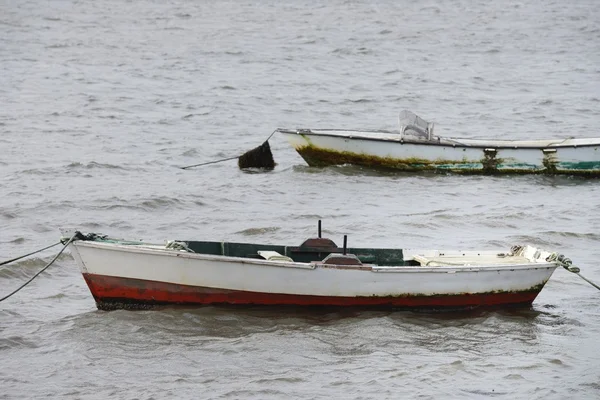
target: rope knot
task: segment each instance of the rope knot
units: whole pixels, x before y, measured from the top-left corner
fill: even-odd
[[[189,248],[185,242],[175,241],[168,241],[165,247],[165,248],[169,249],[178,250],[194,253],[194,251]]]

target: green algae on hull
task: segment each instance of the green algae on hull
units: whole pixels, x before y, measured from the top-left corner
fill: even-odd
[[[481,164],[478,162],[467,161],[459,162],[448,160],[431,160],[416,158],[397,159],[389,157],[381,157],[349,152],[342,152],[323,149],[312,146],[305,146],[296,149],[297,151],[310,166],[321,167],[346,164],[353,164],[371,167],[387,168],[408,171],[422,171],[442,169],[446,170],[450,170],[454,168],[481,168]]]
[[[449,294],[432,294],[422,293],[400,294],[399,295],[391,294],[388,296],[393,297],[434,297],[456,297],[474,295],[482,295],[505,294],[528,293],[539,293],[543,289],[546,284],[548,280],[544,281],[544,282],[526,289],[520,290],[495,290],[484,292],[480,292],[472,293],[468,292]],[[544,268],[550,268],[549,266]]]
[[[418,158],[412,158],[398,159],[390,157],[382,157],[343,151],[337,151],[315,147],[314,144],[295,148],[309,166],[322,167],[347,164],[360,165],[374,168],[391,169],[406,172],[432,171],[437,172],[450,172],[460,174],[491,175],[526,174],[553,175],[572,175],[588,177],[600,177],[600,162],[565,162],[551,163],[551,168],[540,168],[533,165],[516,163],[512,164],[501,158],[496,158],[486,154],[482,160],[470,160],[464,159],[460,161],[439,159],[433,160]]]

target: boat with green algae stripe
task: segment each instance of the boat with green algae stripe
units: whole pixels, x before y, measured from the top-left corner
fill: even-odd
[[[278,129],[279,134],[284,135],[309,166],[319,167],[348,164],[410,172],[427,171],[449,172],[461,174],[525,174],[574,175],[590,177],[600,177],[600,138],[564,138],[533,140],[496,140],[456,138],[444,138],[433,134],[434,124],[426,121],[409,111],[404,111],[400,113],[400,127],[398,131],[378,131],[335,129]]]

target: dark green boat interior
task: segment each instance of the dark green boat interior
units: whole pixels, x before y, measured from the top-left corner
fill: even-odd
[[[344,249],[328,239],[309,239],[299,246],[268,245],[230,242],[188,241],[183,241],[194,253],[235,257],[262,259],[257,251],[274,251],[282,255],[289,257],[295,262],[306,262],[321,261],[330,254],[344,254]],[[362,263],[392,266],[419,265],[415,261],[411,260],[404,261],[402,249],[364,248],[347,248],[345,253],[355,255]]]

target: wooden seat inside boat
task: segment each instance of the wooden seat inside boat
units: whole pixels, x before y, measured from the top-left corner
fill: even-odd
[[[362,266],[363,264],[357,256],[353,254],[338,254],[332,253],[325,258],[322,262],[316,262],[319,264],[333,265],[354,266]]]
[[[260,249],[257,253],[262,257],[267,260],[270,261],[276,261],[291,262],[295,261],[291,258],[283,255],[275,251],[265,251],[267,250],[260,251]]]

